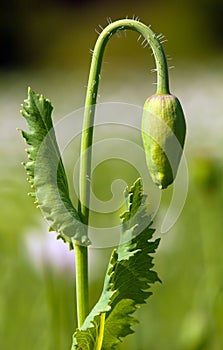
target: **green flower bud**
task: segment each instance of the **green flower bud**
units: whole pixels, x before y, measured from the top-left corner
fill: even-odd
[[[183,149],[185,137],[186,129],[184,114],[179,100],[174,96],[170,94],[155,94],[148,98],[144,106],[144,110],[142,118],[142,135],[146,156],[147,165],[149,169],[153,182],[157,184],[162,189],[166,188],[174,181],[180,161]]]

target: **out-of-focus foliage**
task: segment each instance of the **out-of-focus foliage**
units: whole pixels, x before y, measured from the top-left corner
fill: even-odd
[[[97,36],[93,28],[100,30],[99,24],[105,26],[107,22],[106,18],[116,19],[126,17],[139,16],[143,22],[151,24],[155,31],[161,29],[169,41],[168,46],[171,54],[185,59],[192,58],[205,58],[210,55],[222,52],[222,43],[223,32],[222,25],[223,3],[219,0],[200,0],[195,2],[191,0],[180,2],[173,0],[167,2],[162,0],[150,1],[142,1],[136,5],[135,1],[111,2],[105,2],[98,0],[93,2],[87,1],[41,1],[35,0],[31,2],[26,0],[4,2],[1,6],[0,37],[0,47],[1,51],[0,66],[6,67],[51,66],[71,66],[76,63],[86,62],[88,58],[84,53],[91,48]],[[117,56],[122,55],[123,40],[119,40],[114,46]],[[136,55],[131,45],[126,45],[126,49],[130,54],[139,59],[139,51]],[[134,38],[128,42],[133,43]],[[183,45],[179,44],[183,41]]]
[[[204,159],[197,157],[194,163],[189,163],[190,179],[190,188],[187,201],[182,215],[172,230],[162,237],[160,246],[155,259],[155,266],[164,284],[152,287],[153,295],[146,306],[140,310],[137,316],[140,320],[140,325],[136,326],[136,332],[134,336],[129,336],[119,349],[142,350],[150,348],[155,349],[176,350],[181,349],[190,350],[209,349],[220,350],[223,340],[223,325],[222,321],[223,309],[223,289],[222,276],[223,272],[222,255],[223,236],[222,231],[223,170],[216,161],[210,158]],[[5,216],[1,224],[1,239],[0,262],[3,273],[0,282],[0,344],[3,349],[10,350],[16,347],[18,350],[30,347],[34,350],[41,349],[45,350],[52,349],[60,350],[71,347],[71,335],[75,326],[75,315],[73,295],[74,282],[72,270],[64,270],[62,263],[59,270],[48,261],[49,252],[43,250],[40,259],[39,268],[35,269],[27,250],[26,240],[32,233],[33,222],[38,227],[32,200],[24,195],[27,191],[25,181],[16,187],[11,185],[7,195],[1,198],[1,211]],[[107,266],[109,250],[104,251],[92,250],[90,260],[93,275],[90,286],[93,305],[101,291],[103,274],[100,266]],[[210,179],[201,181],[200,168],[195,166],[201,162],[211,164],[209,170],[218,168],[218,182],[213,177],[213,183],[210,190]],[[6,210],[13,204],[13,220]],[[26,223],[20,219],[26,215]],[[60,256],[54,256],[55,262]],[[43,218],[38,217],[39,224]],[[105,166],[104,171],[108,174]]]

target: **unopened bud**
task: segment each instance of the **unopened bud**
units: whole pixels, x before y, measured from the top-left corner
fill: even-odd
[[[149,169],[153,182],[159,186],[162,189],[166,188],[174,181],[180,161],[183,150],[186,130],[186,127],[184,115],[180,102],[176,97],[170,94],[155,94],[148,98],[144,106],[144,110],[142,118],[142,135],[146,156],[147,165]]]

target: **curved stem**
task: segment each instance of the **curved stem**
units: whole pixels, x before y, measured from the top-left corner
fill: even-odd
[[[80,208],[79,212],[82,219],[88,225],[89,199],[89,193],[91,174],[91,164],[90,160],[91,156],[91,148],[93,136],[94,119],[95,109],[97,98],[98,87],[100,78],[100,73],[103,56],[106,45],[112,35],[119,31],[128,29],[139,32],[148,42],[152,49],[156,63],[157,73],[157,94],[168,94],[169,92],[168,68],[164,52],[162,46],[155,33],[146,25],[137,21],[128,19],[123,19],[110,24],[104,29],[97,39],[93,53],[87,89],[85,104],[84,120],[83,127],[81,149],[79,195],[79,200]]]
[[[119,31],[128,29],[130,30],[137,31],[149,44],[153,52],[156,64],[157,72],[157,94],[169,94],[168,69],[166,59],[162,46],[155,33],[149,27],[142,23],[135,20],[127,19],[122,19],[109,24],[101,33],[96,41],[91,64],[87,89],[85,104],[84,119],[82,133],[79,182],[79,201],[78,208],[80,217],[86,226],[88,226],[89,216],[90,187],[91,177],[91,149],[93,137],[94,119],[98,88],[100,77],[100,73],[103,55],[107,43],[111,36]],[[87,274],[87,260],[83,263],[82,261],[83,274]],[[80,247],[76,246],[76,251],[79,249],[87,251],[87,247]],[[87,290],[87,285],[81,287],[82,290]],[[76,284],[80,286],[83,282],[80,281]],[[83,316],[78,315],[78,319],[83,319]],[[75,263],[78,264],[77,258]],[[79,304],[78,299],[76,304]],[[87,254],[85,254],[86,258],[87,259]],[[83,322],[79,322],[80,325]]]

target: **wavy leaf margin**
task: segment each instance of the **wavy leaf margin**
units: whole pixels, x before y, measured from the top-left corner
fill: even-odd
[[[155,252],[159,244],[160,239],[151,240],[155,230],[151,227],[152,223],[146,209],[146,197],[143,193],[142,182],[139,178],[130,189],[127,196],[128,207],[125,213],[121,214],[122,226],[122,232],[121,243],[112,253],[105,278],[103,290],[99,300],[86,319],[81,328],[76,330],[73,339],[72,350],[96,350],[101,327],[105,328],[101,350],[113,350],[124,337],[134,332],[132,328],[139,321],[131,315],[136,311],[140,305],[145,303],[147,298],[153,293],[149,291],[151,284],[160,280],[156,272],[152,270],[153,266],[152,262],[153,258],[150,254]],[[101,317],[105,314],[104,318]]]
[[[71,250],[75,242],[84,245],[90,244],[86,234],[86,229],[71,201],[69,194],[68,182],[57,142],[51,116],[53,108],[51,102],[43,97],[43,95],[37,94],[30,88],[28,90],[28,97],[24,102],[21,113],[28,125],[29,132],[19,130],[26,142],[30,146],[27,150],[29,160],[23,164],[26,170],[31,187],[33,191],[29,194],[35,198],[35,202],[42,212],[45,219],[51,223],[49,230],[58,232],[58,238],[62,238],[65,242],[69,243]]]

